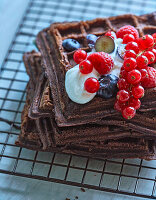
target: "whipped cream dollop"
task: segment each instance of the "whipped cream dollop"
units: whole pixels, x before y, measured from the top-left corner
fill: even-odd
[[[65,85],[66,91],[69,97],[72,101],[77,103],[79,104],[83,104],[87,103],[93,99],[95,97],[96,93],[89,93],[85,90],[84,85],[85,82],[88,78],[93,77],[97,79],[99,79],[101,75],[94,69],[93,70],[91,73],[87,74],[82,74],[79,70],[79,65],[74,66],[74,67],[67,71],[65,78]],[[117,52],[117,50],[118,46],[122,43],[122,39],[119,38],[114,40],[115,44],[115,48],[113,52],[108,55],[111,55],[113,60],[114,60],[114,65],[112,69],[109,73],[110,74],[112,74],[118,77],[119,77],[120,71],[121,68],[123,63],[123,59],[120,58]],[[92,52],[88,53],[88,55],[91,54],[95,52],[95,51],[93,48]]]
[[[84,84],[87,79],[91,77],[97,78],[97,80],[100,76],[96,70],[94,68],[93,71],[91,73],[87,74],[82,74],[79,69],[79,65],[76,65],[76,66],[72,68],[68,71],[67,71],[65,79],[65,85],[66,91],[70,99],[75,102],[80,104],[84,104],[90,101],[95,97],[96,93],[88,93],[84,88]]]

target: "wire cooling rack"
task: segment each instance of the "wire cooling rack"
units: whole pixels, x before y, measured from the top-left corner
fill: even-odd
[[[128,159],[124,160],[122,159],[100,160],[90,159],[83,157],[72,156],[55,153],[46,153],[33,151],[23,148],[19,148],[14,144],[21,130],[14,129],[13,124],[20,125],[21,121],[20,117],[25,101],[25,90],[28,79],[22,60],[22,56],[24,52],[34,49],[33,41],[37,33],[43,28],[49,26],[50,23],[57,21],[67,21],[89,19],[99,17],[115,15],[132,12],[139,15],[154,11],[153,10],[156,6],[155,0],[143,1],[145,0],[111,0],[88,0],[60,0],[59,2],[56,0],[31,0],[17,31],[1,68],[0,81],[0,116],[13,122],[9,125],[2,121],[0,121],[0,173],[2,173],[19,176],[55,182],[67,184],[115,193],[121,193],[127,195],[131,195],[146,198],[156,199],[156,161],[148,161],[137,159],[132,160]]]

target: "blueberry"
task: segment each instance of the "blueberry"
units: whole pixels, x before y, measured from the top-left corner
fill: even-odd
[[[69,51],[73,51],[79,49],[80,47],[80,43],[74,39],[65,39],[62,44],[65,49]]]
[[[117,87],[118,77],[114,75],[110,74],[106,75],[104,75],[99,78],[100,88],[97,93],[97,95],[103,98],[107,99],[111,98],[116,95],[117,91],[118,91]]]
[[[93,48],[98,37],[97,36],[92,34],[89,34],[85,37],[87,38],[87,42],[89,46],[89,47]]]

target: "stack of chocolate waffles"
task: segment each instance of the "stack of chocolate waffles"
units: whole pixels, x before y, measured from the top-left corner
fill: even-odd
[[[81,48],[88,52],[89,50],[86,39],[86,35],[90,33],[99,36],[104,34],[109,30],[116,31],[121,27],[125,25],[133,25],[139,32],[140,36],[147,34],[152,34],[156,32],[156,12],[142,16],[128,15],[106,18],[99,18],[94,20],[68,23],[53,23],[50,27],[43,30],[37,35],[36,41],[39,52],[32,51],[24,54],[24,61],[27,72],[30,78],[27,88],[26,104],[22,113],[22,118],[21,133],[16,144],[20,146],[36,150],[43,151],[60,152],[97,158],[133,158],[156,159],[156,88],[146,90],[141,107],[134,118],[130,120],[125,120],[118,112],[114,110],[115,97],[107,100],[96,96],[91,102],[82,105],[72,102],[69,98],[65,90],[65,72],[75,65],[73,58],[73,52],[67,52],[62,46],[62,40],[69,38],[76,39],[81,44]]]

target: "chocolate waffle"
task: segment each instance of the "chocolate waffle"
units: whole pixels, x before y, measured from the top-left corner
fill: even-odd
[[[71,143],[80,142],[78,143],[89,141],[94,141],[96,140],[98,142],[103,140],[107,140],[114,139],[114,140],[121,139],[126,137],[133,138],[148,138],[152,139],[156,138],[156,135],[148,134],[145,135],[135,131],[130,131],[128,127],[127,128],[119,126],[113,126],[111,123],[112,119],[107,119],[107,123],[109,123],[104,125],[100,124],[89,124],[71,127],[58,127],[53,117],[50,113],[48,118],[47,113],[45,109],[45,113],[44,117],[40,118],[41,116],[42,115],[38,115],[38,120],[36,116],[37,125],[38,127],[40,126],[39,130],[46,130],[44,131],[39,131],[41,140],[44,145],[44,149],[45,148],[51,144],[51,135],[53,135],[53,139],[54,143],[59,145],[63,145]],[[37,70],[42,71],[38,68],[41,68],[41,61],[39,66],[38,61],[39,56],[40,58],[40,54],[38,54],[38,58],[36,60],[37,53],[33,52],[31,53],[26,53],[24,56],[24,60],[26,68],[27,68],[31,71],[35,70],[36,72]],[[39,84],[35,84],[37,89],[34,89],[35,91],[33,96],[41,97],[43,95],[44,91],[44,90],[39,91],[40,85],[44,84],[47,85],[46,78],[41,74],[42,79],[41,77],[39,80]],[[32,113],[32,106],[34,103],[34,98],[33,100],[30,109],[29,114],[29,116],[33,116],[30,113]],[[36,99],[35,97],[35,102],[40,102],[41,100],[40,98]],[[30,76],[30,81],[35,77],[30,74]],[[43,137],[43,132],[47,138]],[[102,121],[98,122],[102,124]],[[33,82],[37,83],[35,81],[35,80]],[[44,112],[42,112],[43,116]],[[32,61],[34,62],[29,62]],[[41,87],[44,88],[46,87]],[[51,102],[52,104],[52,99]]]
[[[47,78],[45,78],[45,75],[41,66],[41,54],[34,51],[23,54],[25,55],[23,57],[23,58],[27,73],[28,73],[29,77],[31,77],[30,81],[33,83],[30,83],[34,86],[36,85],[36,81],[38,82],[37,87],[34,88],[35,91],[32,104],[31,103],[30,113],[29,113],[32,118],[37,118],[42,116],[46,116],[50,114],[52,115],[54,113],[53,110],[53,101],[52,103],[50,88],[48,82],[45,85],[45,81],[47,81]],[[39,80],[36,80],[36,77],[38,77]],[[43,93],[40,93],[40,91],[43,91]]]
[[[46,126],[44,129],[44,123],[40,127],[40,123],[33,119],[29,119],[28,112],[32,100],[34,89],[33,91],[34,86],[31,86],[32,81],[30,79],[27,89],[27,94],[26,103],[24,109],[22,113],[22,124],[21,133],[16,143],[19,146],[39,151],[48,151],[65,153],[84,156],[88,156],[94,158],[98,158],[102,159],[109,158],[138,158],[151,159],[155,159],[155,142],[150,140],[146,140],[142,138],[137,139],[135,138],[127,138],[119,140],[109,140],[98,142],[87,142],[79,143],[64,145],[56,145],[54,142],[52,132],[50,141],[46,136]],[[40,132],[41,132],[44,139],[48,144],[51,143],[51,145],[44,146],[40,137]],[[46,118],[44,119],[48,122]]]
[[[156,134],[156,122],[155,113],[151,114],[149,111],[155,109],[156,88],[151,89],[146,91],[146,95],[143,99],[144,105],[146,107],[144,111],[148,111],[144,117],[142,114],[141,109],[133,119],[129,121],[125,120],[115,111],[113,107],[115,99],[114,98],[107,100],[103,99],[99,97],[95,97],[92,101],[88,103],[83,105],[77,104],[71,101],[66,93],[64,84],[65,80],[65,75],[66,71],[73,67],[75,64],[73,60],[73,52],[67,52],[62,46],[62,42],[64,39],[71,38],[76,39],[81,44],[81,48],[87,51],[90,50],[86,40],[86,36],[89,32],[98,36],[103,35],[106,31],[111,30],[115,31],[119,28],[124,25],[132,25],[138,29],[140,36],[147,34],[151,34],[156,32],[156,12],[150,14],[142,16],[129,15],[123,15],[115,17],[105,18],[99,18],[94,20],[68,23],[69,22],[60,23],[56,23],[52,24],[50,28],[45,29],[40,32],[37,37],[37,45],[42,55],[44,65],[49,81],[52,92],[53,99],[54,105],[55,116],[58,126],[74,126],[82,124],[90,123],[98,121],[102,121],[102,124],[107,124],[109,120],[105,120],[108,116],[113,124],[127,127],[134,129],[136,126],[136,130],[145,133]],[[151,110],[146,109],[150,102],[153,102],[153,106]],[[112,118],[115,116],[115,119]]]
[[[113,126],[123,127],[128,130],[129,129],[135,130],[132,132],[138,132],[143,133],[142,137],[145,137],[145,133],[147,137],[156,137],[155,125],[155,121],[152,119],[155,119],[155,114],[154,109],[155,103],[152,101],[149,102],[149,97],[151,96],[146,94],[147,98],[147,100],[145,99],[135,118],[125,123],[119,113],[115,113],[114,115],[107,116],[98,121],[96,121],[96,124],[103,125],[109,125],[110,132],[108,129],[109,128],[105,129],[102,127],[98,126],[99,134],[98,138],[100,141],[101,137],[108,137],[107,135],[111,136],[112,133],[113,135]],[[42,74],[36,88],[35,91],[34,99],[30,109],[29,116],[32,118],[44,117],[48,116],[53,117],[54,113],[52,112],[51,111],[53,107],[53,101],[51,97],[50,88],[47,93],[47,86],[49,89],[49,83],[45,76]],[[39,52],[38,57],[36,60],[37,53],[34,52],[30,53],[26,53],[24,56],[24,60],[27,71],[32,71],[33,68],[41,68],[41,60],[40,61],[40,65],[38,62],[40,57],[40,60],[41,58],[40,54]],[[62,130],[60,129],[61,134],[55,134],[56,140],[57,142],[57,140],[61,141],[60,137],[64,139],[61,140],[65,143],[66,142],[64,138],[69,139],[69,141],[73,140],[75,138],[75,134],[71,135],[66,133],[65,129]],[[75,139],[81,140],[85,139],[87,139],[88,135],[86,134],[81,135],[82,131],[79,131],[79,128],[83,130],[84,129],[81,125],[80,127],[72,128],[68,128],[70,129],[73,134],[75,131],[79,133],[79,137]],[[97,138],[97,135],[92,133],[96,133],[96,129],[94,132],[91,128],[90,130],[88,130],[91,134],[92,137]],[[48,108],[49,105],[49,109],[42,109],[41,111],[40,102],[44,102],[44,107]],[[129,130],[126,135],[130,135]],[[150,90],[147,90],[147,92],[151,92],[151,88]],[[120,137],[125,136],[120,134]],[[31,65],[33,65],[32,69],[31,70]],[[34,57],[34,62],[32,58],[32,57]],[[139,136],[140,138],[140,134],[137,133]],[[54,128],[54,132],[58,133],[56,132]],[[104,135],[104,133],[108,133]]]

